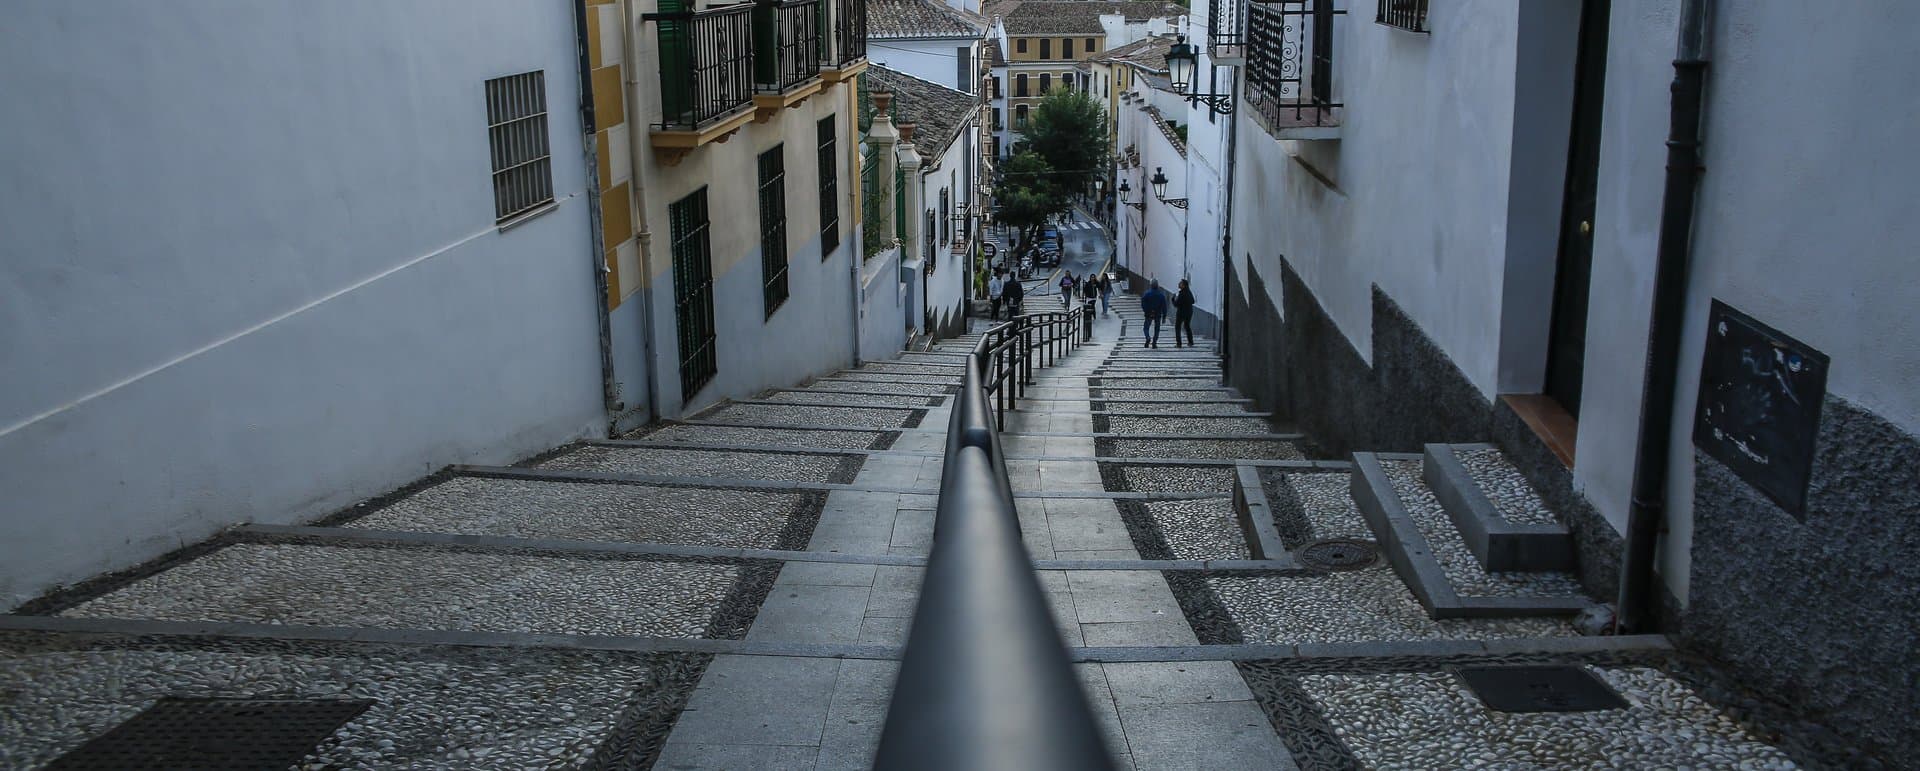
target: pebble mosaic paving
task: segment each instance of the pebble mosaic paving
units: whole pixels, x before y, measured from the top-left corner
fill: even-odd
[[[764,401],[787,403],[918,408],[930,406],[930,398],[921,396],[880,395],[857,393],[846,393],[803,391],[782,391],[765,396]]]
[[[714,613],[732,589],[741,569],[733,565],[649,560],[596,559],[390,548],[359,548],[282,544],[241,544],[223,548],[81,604],[60,614],[68,617],[123,618],[325,626],[342,626],[696,638],[704,636]]]
[[[1206,499],[1146,502],[1142,506],[1148,516],[1152,518],[1173,559],[1190,560],[1233,559],[1249,559],[1251,554],[1235,517],[1230,497]]]
[[[939,385],[875,381],[858,381],[820,380],[807,385],[802,390],[811,393],[825,393],[846,392],[873,394],[893,394],[930,397],[948,395],[953,389]]]
[[[718,445],[739,445],[828,449],[882,449],[892,441],[886,432],[814,430],[793,430],[773,428],[669,424],[649,433],[627,437],[659,442]]]
[[[1296,443],[1283,440],[1199,440],[1177,439],[1134,439],[1103,437],[1097,440],[1099,455],[1104,457],[1177,458],[1220,460],[1303,460],[1305,455]]]
[[[1520,473],[1498,449],[1456,451],[1457,458],[1481,491],[1508,522],[1515,524],[1560,524],[1558,519]]]
[[[1173,403],[1110,401],[1097,402],[1096,406],[1109,412],[1120,413],[1151,413],[1185,415],[1217,415],[1228,416],[1241,415],[1250,411],[1238,404]]]
[[[1300,687],[1319,707],[1328,725],[1364,767],[1375,769],[1485,768],[1790,769],[1797,767],[1784,753],[1751,737],[1739,725],[1660,670],[1644,667],[1594,668],[1595,672],[1630,703],[1625,709],[1551,713],[1507,713],[1487,709],[1456,675],[1448,672],[1402,672],[1379,674],[1310,674],[1299,677]]]
[[[1265,419],[1257,418],[1209,417],[1150,417],[1106,416],[1107,432],[1115,433],[1188,434],[1211,435],[1266,434],[1275,432]]]
[[[1459,596],[1585,597],[1576,577],[1566,573],[1552,572],[1510,572],[1488,573],[1469,550],[1458,530],[1421,476],[1421,460],[1382,460],[1381,465],[1403,505],[1426,539],[1431,552]]]
[[[31,635],[0,635],[0,716],[0,768],[38,768],[140,712],[159,698],[367,699],[374,704],[317,747],[298,768],[541,769],[581,767],[591,761],[649,761],[665,731],[704,664],[705,656],[682,654],[624,654],[546,650],[441,649],[319,645],[261,641],[195,645],[38,644]]]
[[[1374,540],[1374,535],[1351,497],[1350,486],[1351,474],[1346,472],[1306,472],[1277,469],[1263,469],[1261,474],[1263,487],[1273,513],[1278,534],[1289,548],[1297,548],[1312,541],[1339,538]]]
[[[790,523],[818,510],[821,494],[811,493],[544,481],[459,476],[421,491],[345,525],[357,528],[528,538],[701,545],[767,549],[804,547],[812,522],[801,522],[800,532],[787,534]]]
[[[1494,619],[1430,619],[1421,605],[1385,563],[1365,570],[1317,575],[1289,576],[1214,575],[1205,579],[1248,643],[1296,644],[1303,643],[1457,639],[1485,640],[1506,638],[1572,636],[1576,633],[1565,620],[1547,617]]]
[[[1236,470],[1229,466],[1160,466],[1109,464],[1117,470],[1124,490],[1153,493],[1232,492]]]
[[[1096,398],[1118,400],[1169,400],[1201,402],[1226,398],[1236,398],[1224,391],[1204,388],[1155,390],[1151,389],[1140,389],[1095,387],[1097,391]]]
[[[731,404],[697,417],[701,420],[722,423],[750,424],[759,426],[838,427],[889,429],[908,427],[917,421],[914,410],[839,407]]]
[[[687,449],[582,445],[535,464],[537,468],[637,475],[699,477],[822,483],[851,481],[865,460],[862,454],[825,454],[773,453]]]
[[[1214,377],[1166,378],[1149,378],[1114,376],[1098,377],[1097,384],[1089,384],[1102,388],[1153,388],[1157,389],[1194,387],[1195,388],[1216,388],[1220,386],[1219,379]]]

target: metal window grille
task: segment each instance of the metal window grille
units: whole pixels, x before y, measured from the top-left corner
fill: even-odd
[[[679,347],[679,362],[682,402],[688,402],[717,372],[716,342],[706,188],[702,187],[686,197],[671,204],[669,213],[673,261],[676,329]]]
[[[820,190],[821,253],[824,261],[840,244],[839,223],[838,219],[836,122],[834,116],[829,115],[818,122],[817,159]]]
[[[1337,123],[1336,110],[1342,106],[1332,99],[1333,17],[1345,13],[1334,8],[1334,0],[1279,0],[1249,5],[1246,80],[1247,102],[1273,125],[1286,127],[1332,125]]]
[[[496,223],[503,223],[554,201],[545,97],[544,71],[532,72],[492,79],[485,82],[493,186],[496,206]]]
[[[1396,28],[1419,33],[1430,33],[1427,21],[1429,0],[1378,0],[1376,21]]]
[[[765,316],[770,317],[789,297],[788,274],[788,257],[786,251],[786,216],[784,202],[784,172],[783,145],[779,145],[759,155],[759,196]]]
[[[821,0],[758,0],[754,5],[753,20],[755,90],[766,93],[783,93],[818,78],[821,41],[820,12]]]
[[[693,130],[750,106],[754,85],[754,29],[751,3],[697,11],[677,10],[644,15],[644,19],[656,22],[662,111],[659,128],[669,130]]]
[[[892,196],[894,204],[894,210],[895,239],[903,244],[911,244],[907,239],[907,213],[905,205],[907,200],[905,167],[898,163],[894,164],[895,173],[893,177]]]
[[[941,243],[952,243],[951,228],[952,221],[951,217],[950,194],[948,189],[941,189],[939,197],[940,202],[939,207],[940,222],[939,223],[940,239]]]
[[[1246,29],[1248,9],[1248,0],[1209,0],[1208,42],[1216,53],[1237,55],[1246,41]]]

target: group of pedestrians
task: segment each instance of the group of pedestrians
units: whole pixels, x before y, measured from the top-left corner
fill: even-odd
[[[1175,347],[1182,347],[1181,338],[1184,329],[1187,347],[1195,346],[1192,330],[1192,320],[1195,298],[1190,289],[1189,281],[1183,278],[1179,283],[1178,293],[1171,297],[1161,287],[1157,279],[1152,281],[1149,288],[1141,297],[1141,307],[1144,318],[1143,330],[1146,347],[1157,348],[1162,323],[1171,306],[1175,316],[1174,337]]]
[[[1071,307],[1076,296],[1089,301],[1097,298],[1101,300],[1103,315],[1110,311],[1112,291],[1112,282],[1109,275],[1090,273],[1077,280],[1071,272],[1063,272],[1058,284],[1064,307]]]
[[[990,319],[998,321],[1001,307],[1004,303],[1008,310],[1008,317],[1012,318],[1020,314],[1024,299],[1024,288],[1022,282],[1002,268],[995,268],[988,282],[987,291],[990,307]]]

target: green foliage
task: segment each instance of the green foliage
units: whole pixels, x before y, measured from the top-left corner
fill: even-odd
[[[1029,127],[1024,133],[1027,148],[1038,154],[1054,171],[1053,182],[1062,192],[1080,192],[1095,178],[1104,177],[1104,171],[1109,165],[1107,120],[1101,107],[1087,92],[1056,88],[1048,93],[1033,112]]]
[[[1052,166],[1036,152],[1022,149],[1001,167],[1002,181],[996,189],[997,222],[1017,228],[1022,235],[1021,242],[1028,243],[1049,218],[1066,211],[1071,203]]]

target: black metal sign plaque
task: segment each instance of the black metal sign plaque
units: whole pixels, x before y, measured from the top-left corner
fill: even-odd
[[[1829,357],[1716,300],[1710,310],[1693,438],[1695,443],[1796,518],[1804,519],[1807,492],[1829,365]]]

